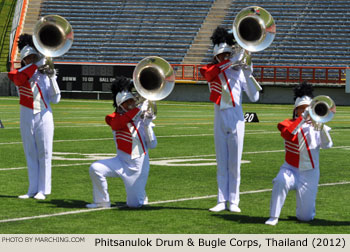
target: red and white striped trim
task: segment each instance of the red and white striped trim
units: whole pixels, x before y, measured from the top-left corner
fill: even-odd
[[[32,92],[31,88],[26,87],[22,86],[19,86],[19,89],[25,90],[29,92]]]
[[[33,97],[33,93],[31,89],[26,87],[20,86],[19,88],[19,92],[21,96],[22,94],[28,96]]]
[[[221,94],[222,90],[221,84],[216,82],[211,82],[210,85],[210,91],[214,91]]]
[[[299,146],[295,144],[290,142],[291,141],[285,141],[285,146],[286,150],[295,154],[299,154],[300,148],[299,150]]]
[[[116,136],[117,140],[122,140],[132,143],[132,137],[131,133],[123,131],[116,131]]]
[[[31,93],[27,93],[29,92],[19,90],[19,92],[21,96],[25,96],[31,98],[33,98],[33,94]]]

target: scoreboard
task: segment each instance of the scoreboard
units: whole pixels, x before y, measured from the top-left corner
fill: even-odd
[[[111,88],[111,84],[115,79],[116,76],[122,75],[131,78],[135,65],[98,65],[76,64],[59,63],[55,63],[55,68],[57,72],[57,81],[61,90],[70,91],[84,91],[86,92],[91,91],[110,92]]]

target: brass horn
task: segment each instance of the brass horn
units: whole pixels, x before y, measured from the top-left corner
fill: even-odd
[[[241,48],[235,48],[239,51],[242,48],[245,49],[244,55],[242,59],[237,62],[233,63],[233,66],[238,65],[242,65],[251,66],[251,52],[256,52],[261,51],[265,49],[270,46],[274,39],[276,31],[276,26],[273,18],[270,13],[263,8],[258,6],[251,6],[242,9],[236,16],[233,25],[232,32],[234,37],[238,44]],[[252,75],[246,80],[251,82],[255,86],[258,91],[261,91],[262,89],[260,85]]]
[[[172,91],[174,87],[175,83],[175,74],[173,69],[167,61],[160,57],[155,56],[151,56],[143,59],[137,64],[133,72],[133,80],[135,88],[139,95],[148,100],[153,101],[161,100],[167,97]]]
[[[276,32],[276,26],[273,18],[270,13],[263,8],[258,6],[250,6],[243,9],[237,14],[233,23],[233,34],[237,42],[241,47],[250,52],[256,52],[261,51],[265,49],[270,46],[274,39]]]
[[[310,104],[309,110],[309,114],[312,120],[315,130],[321,130],[324,124],[331,120],[335,114],[336,108],[334,101],[328,96],[322,95],[313,98]]]
[[[69,22],[64,18],[58,15],[48,15],[40,18],[37,22],[34,28],[33,39],[34,44],[37,50],[46,57],[58,57],[64,54],[69,50],[72,45],[73,41],[73,30]]]

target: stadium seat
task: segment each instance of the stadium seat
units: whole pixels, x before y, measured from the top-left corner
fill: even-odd
[[[136,63],[144,57],[156,55],[161,57],[176,65],[181,62],[200,28],[214,0],[195,0],[159,1],[155,0],[141,1],[104,0],[100,1],[83,0],[63,1],[58,0],[52,1],[44,0],[41,6],[40,16],[55,14],[65,17],[72,25],[74,32],[74,42],[70,51],[57,60],[62,61],[86,61],[123,62]]]
[[[275,20],[277,31],[275,39],[271,46],[262,52],[253,53],[253,60],[256,65],[291,65],[330,66],[349,66],[350,48],[346,45],[350,38],[350,18],[345,10],[349,9],[350,5],[350,1],[338,1],[334,0],[328,1],[316,0],[311,2],[302,0],[234,0],[232,3],[221,25],[231,30],[236,14],[243,8],[249,6],[260,6],[269,11]],[[205,64],[211,61],[212,55],[212,48],[209,48],[205,58],[201,62]]]
[[[181,63],[202,25],[215,0],[179,0],[175,1],[159,0],[137,1],[109,0],[96,1],[92,0],[66,0],[44,0],[41,5],[40,15],[57,14],[66,17],[72,25],[74,30],[74,42],[71,50],[59,59],[59,61],[88,61],[123,62],[136,63],[145,56],[160,55],[173,64]],[[347,44],[350,38],[350,19],[345,10],[350,8],[350,1],[340,0],[331,0],[326,2],[322,0],[309,1],[301,0],[232,0],[221,25],[230,29],[237,13],[244,7],[256,5],[267,9],[275,19],[277,30],[275,40],[268,49],[253,54],[254,65],[316,65],[339,66],[349,65],[350,50]],[[211,61],[212,55],[212,50],[210,46],[201,63],[205,64]]]

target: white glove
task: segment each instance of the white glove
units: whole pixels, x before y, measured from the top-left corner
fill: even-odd
[[[302,117],[305,122],[306,123],[311,124],[315,123],[310,116],[310,107],[307,107],[304,111],[301,116],[302,116]]]
[[[227,63],[220,66],[219,67],[220,70],[224,70],[231,66],[232,64],[231,60],[230,62],[229,60]]]
[[[147,128],[152,122],[152,118],[149,118],[145,117],[144,119],[144,123]]]
[[[146,112],[148,110],[149,102],[150,101],[146,100],[141,104],[140,110],[143,112]]]
[[[42,58],[36,62],[35,65],[39,66],[38,67],[38,68],[46,64],[46,62],[45,58]]]
[[[236,53],[230,58],[231,63],[237,63],[241,61],[242,61],[242,60],[244,56],[244,49],[239,50],[238,52],[234,52]]]
[[[53,62],[51,58],[47,58],[45,57],[38,61],[36,64],[38,66],[38,70],[43,74],[45,74],[50,78],[54,77],[56,75],[56,71],[55,71]]]
[[[309,119],[310,119],[309,116],[309,107],[307,107],[302,114],[303,119],[306,121]]]
[[[149,112],[145,112],[143,115],[145,125],[148,126],[152,123],[152,121],[156,119],[156,116],[152,113]]]
[[[151,120],[148,125],[145,127],[145,131],[149,146],[148,147],[152,149],[157,145],[156,137],[154,131],[153,132],[153,127],[155,127],[155,125]]]
[[[250,65],[244,65],[242,69],[244,73],[245,76],[248,77],[252,75],[253,71],[253,66],[252,64]]]

